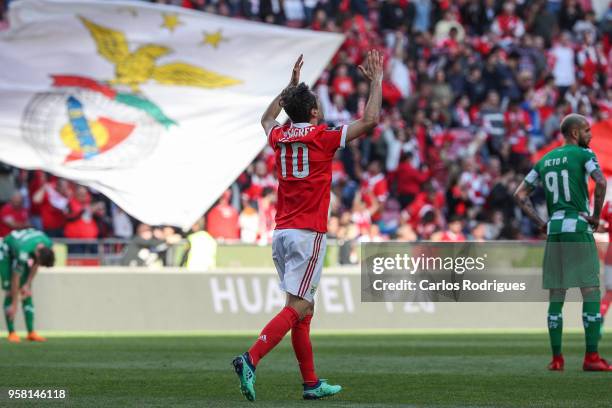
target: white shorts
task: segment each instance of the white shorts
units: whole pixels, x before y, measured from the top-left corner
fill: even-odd
[[[284,291],[304,299],[312,303],[321,276],[326,248],[326,234],[308,230],[295,229],[274,230],[272,244],[272,255],[280,280],[280,288]]]
[[[612,265],[605,265],[604,274],[604,280],[605,288],[608,290],[612,290]]]

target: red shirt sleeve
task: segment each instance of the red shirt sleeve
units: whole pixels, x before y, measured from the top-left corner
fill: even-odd
[[[277,126],[279,125],[273,127],[270,131],[267,136],[268,138],[268,143],[270,147],[274,148],[282,132],[281,130],[281,126]]]
[[[321,142],[326,152],[334,153],[338,148],[344,148],[346,141],[346,136],[348,125],[345,125],[332,128],[323,128],[320,137]]]

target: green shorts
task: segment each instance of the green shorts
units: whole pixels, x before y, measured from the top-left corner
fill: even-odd
[[[9,255],[1,239],[0,241],[0,278],[2,289],[6,291],[10,290],[11,280],[11,268]]]
[[[11,288],[11,273],[13,269],[12,266],[8,249],[3,243],[1,238],[0,241],[0,282],[2,290],[9,292]],[[20,287],[24,285],[27,281],[30,272],[23,274],[20,278]]]
[[[592,233],[561,233],[548,236],[545,250],[543,266],[543,289],[566,289],[576,287],[600,287],[599,276],[600,269],[598,253]]]

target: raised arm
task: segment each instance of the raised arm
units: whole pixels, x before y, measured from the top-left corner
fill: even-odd
[[[521,183],[513,195],[515,201],[526,215],[536,224],[537,228],[541,231],[545,231],[546,226],[546,222],[543,220],[541,218],[533,206],[533,205],[529,196],[530,196],[534,189],[534,186],[523,181]]]
[[[349,125],[347,131],[346,141],[349,142],[365,134],[373,129],[377,126],[381,109],[382,99],[383,58],[377,50],[368,51],[367,60],[367,67],[359,66],[360,71],[370,82],[369,98],[366,104],[363,117]]]
[[[270,104],[262,116],[261,120],[261,124],[265,131],[266,135],[268,135],[271,129],[279,124],[276,119],[280,113],[282,108],[281,103],[281,97],[283,92],[281,92]],[[299,83],[300,71],[303,64],[303,55],[300,55],[295,63],[293,68],[292,75],[289,85],[285,88],[292,86],[297,86]]]

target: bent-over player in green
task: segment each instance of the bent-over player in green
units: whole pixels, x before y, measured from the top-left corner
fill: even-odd
[[[19,299],[21,297],[26,326],[28,333],[27,339],[31,341],[45,341],[46,339],[36,333],[34,329],[34,306],[32,300],[32,282],[40,265],[49,267],[54,265],[54,255],[50,238],[44,232],[29,228],[13,231],[0,242],[0,275],[2,283],[2,287],[5,292],[4,311],[7,327],[9,333],[8,340],[15,343],[21,341],[14,328],[14,320]]]
[[[561,352],[563,320],[562,309],[567,288],[579,287],[583,297],[583,322],[585,334],[586,350],[583,366],[584,371],[612,371],[612,366],[598,355],[599,334],[601,323],[600,304],[599,259],[592,231],[598,226],[606,189],[606,181],[599,166],[595,155],[588,147],[592,137],[588,121],[582,115],[570,114],[564,118],[561,124],[561,131],[565,139],[564,145],[549,152],[530,171],[514,194],[516,201],[529,218],[535,222],[539,229],[548,233],[543,265],[543,288],[549,290],[548,327],[553,357],[549,370],[564,370],[564,360]],[[539,181],[544,187],[549,219],[548,224],[540,218],[529,198]],[[593,215],[589,215],[588,177],[592,177],[596,184]]]

